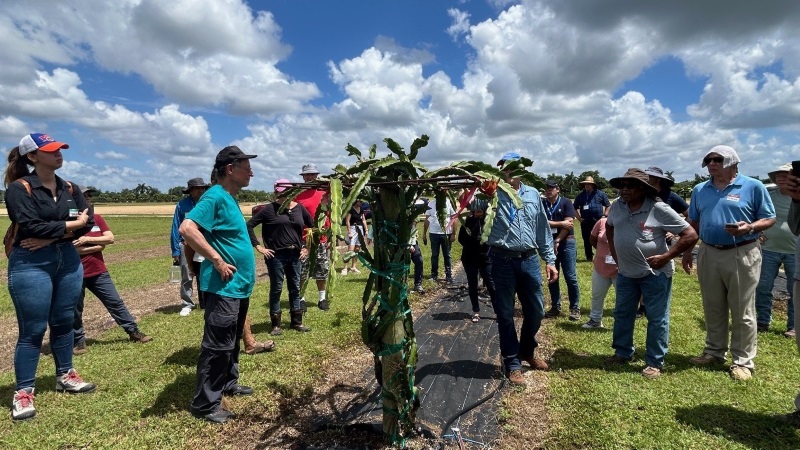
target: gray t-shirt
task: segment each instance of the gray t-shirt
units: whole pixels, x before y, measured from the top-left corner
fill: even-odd
[[[768,186],[769,195],[773,202],[776,214],[776,221],[773,226],[763,231],[766,240],[762,246],[762,250],[785,254],[793,254],[795,251],[795,237],[788,224],[789,210],[792,201],[791,197],[781,194],[778,190],[777,186]]]
[[[640,209],[634,212],[630,211],[627,204],[621,199],[613,203],[609,211],[606,226],[614,226],[614,245],[617,255],[617,262],[620,274],[629,278],[641,278],[651,274],[656,275],[663,273],[670,278],[674,272],[674,262],[671,261],[660,269],[656,270],[652,269],[646,261],[647,257],[666,253],[668,249],[666,242],[666,233],[678,234],[690,226],[687,222],[665,203],[656,201],[650,198],[646,198]]]

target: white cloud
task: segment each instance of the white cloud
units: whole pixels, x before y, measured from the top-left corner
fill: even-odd
[[[126,154],[110,150],[109,151],[99,152],[95,153],[95,158],[102,160],[124,160],[129,158]]]
[[[467,33],[469,30],[470,25],[469,20],[470,16],[469,13],[460,10],[456,8],[451,8],[446,11],[453,22],[446,30],[453,40],[453,41],[457,41],[460,36]]]

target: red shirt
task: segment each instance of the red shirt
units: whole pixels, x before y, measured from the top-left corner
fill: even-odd
[[[81,260],[84,270],[84,278],[96,276],[108,271],[103,258],[102,252],[95,252],[90,254],[82,255]],[[105,231],[110,231],[110,229],[100,214],[94,213],[95,226],[84,236],[91,237],[101,237]]]
[[[298,194],[294,200],[306,208],[310,213],[312,218],[316,221],[316,212],[325,195],[325,191],[316,189],[308,189]],[[303,234],[303,239],[307,238],[308,229],[306,227]],[[327,241],[327,236],[322,235],[320,239],[323,243]],[[326,226],[330,226],[329,219],[326,219]]]

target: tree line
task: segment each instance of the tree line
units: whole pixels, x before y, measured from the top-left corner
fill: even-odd
[[[165,193],[156,188],[140,182],[135,188],[125,188],[118,192],[114,191],[106,191],[90,186],[89,187],[98,191],[92,196],[94,203],[176,203],[184,197],[183,191],[186,186],[176,186],[171,188]],[[533,173],[543,184],[546,179],[552,179],[559,183],[561,195],[573,199],[582,189],[580,182],[591,176],[599,188],[604,191],[611,197],[616,197],[616,191],[602,175],[596,170],[582,172],[576,176],[573,172],[565,175],[550,174],[543,177]],[[240,202],[266,202],[274,200],[274,193],[262,190],[242,189],[237,197]],[[672,190],[682,197],[688,199],[694,186],[709,179],[707,175],[694,174],[694,179],[676,182]],[[668,176],[673,177],[673,172],[667,171]],[[758,179],[758,175],[752,177]]]

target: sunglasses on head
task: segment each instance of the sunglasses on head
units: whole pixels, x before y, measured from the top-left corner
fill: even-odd
[[[703,160],[706,165],[707,165],[712,162],[719,163],[717,164],[722,164],[724,160],[724,157],[719,156],[721,157],[707,157]]]

